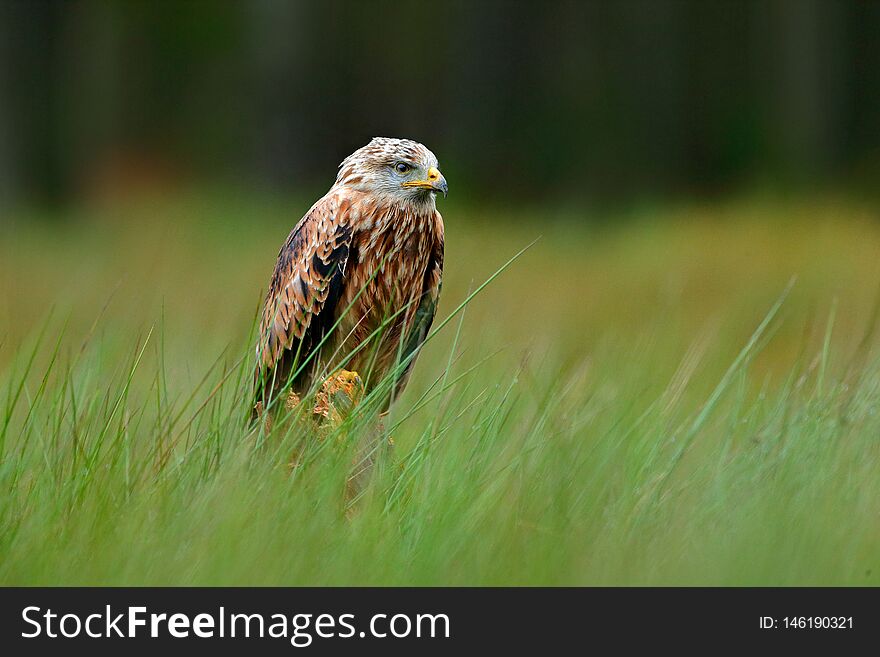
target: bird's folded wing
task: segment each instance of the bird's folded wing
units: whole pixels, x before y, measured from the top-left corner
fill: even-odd
[[[301,364],[321,337],[315,335],[316,319],[336,290],[337,295],[343,277],[351,243],[350,201],[335,195],[328,195],[315,204],[292,231],[280,252],[267,294],[260,326],[260,341],[257,348],[258,370],[273,368],[286,350],[299,351],[298,359]],[[327,308],[331,314],[334,308]]]

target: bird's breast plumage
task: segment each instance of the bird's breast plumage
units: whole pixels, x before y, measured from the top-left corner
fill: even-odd
[[[442,239],[442,219],[432,207],[418,208],[391,206],[365,213],[357,212],[358,219],[353,225],[351,255],[345,275],[346,283],[338,306],[341,312],[351,305],[340,324],[340,339],[346,339],[346,346],[361,343],[379,330],[385,334],[384,344],[395,345],[410,326],[425,288],[425,278],[438,239]],[[392,361],[395,354],[380,345],[377,361],[381,363]]]

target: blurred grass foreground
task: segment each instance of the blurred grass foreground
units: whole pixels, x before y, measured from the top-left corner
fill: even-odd
[[[519,209],[513,219],[455,205],[442,207],[447,223],[446,271],[438,323],[519,249],[541,237],[426,345],[407,390],[387,421],[397,448],[378,468],[356,514],[345,516],[341,495],[351,454],[326,449],[291,473],[285,449],[256,451],[243,425],[250,385],[253,319],[278,246],[307,203],[213,194],[73,211],[63,222],[12,217],[0,231],[0,584],[474,585],[577,584],[880,585],[880,376],[875,328],[880,268],[880,224],[869,207],[834,196],[792,202],[772,197],[643,211],[625,221],[585,225],[578,217]]]

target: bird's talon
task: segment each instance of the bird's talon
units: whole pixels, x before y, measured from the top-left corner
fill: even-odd
[[[313,413],[330,419],[333,424],[339,424],[354,408],[362,400],[364,393],[364,386],[357,372],[353,371],[341,370],[324,381],[321,390],[317,393]]]

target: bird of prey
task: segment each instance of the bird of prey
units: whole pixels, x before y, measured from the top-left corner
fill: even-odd
[[[261,315],[257,351],[255,417],[274,404],[281,391],[303,396],[337,368],[359,372],[368,393],[392,373],[395,380],[383,383],[383,411],[405,384],[416,355],[432,324],[440,294],[444,251],[444,225],[435,203],[437,193],[448,194],[447,182],[439,170],[437,157],[424,145],[407,139],[375,138],[342,161],[334,184],[294,227],[279,253]]]

